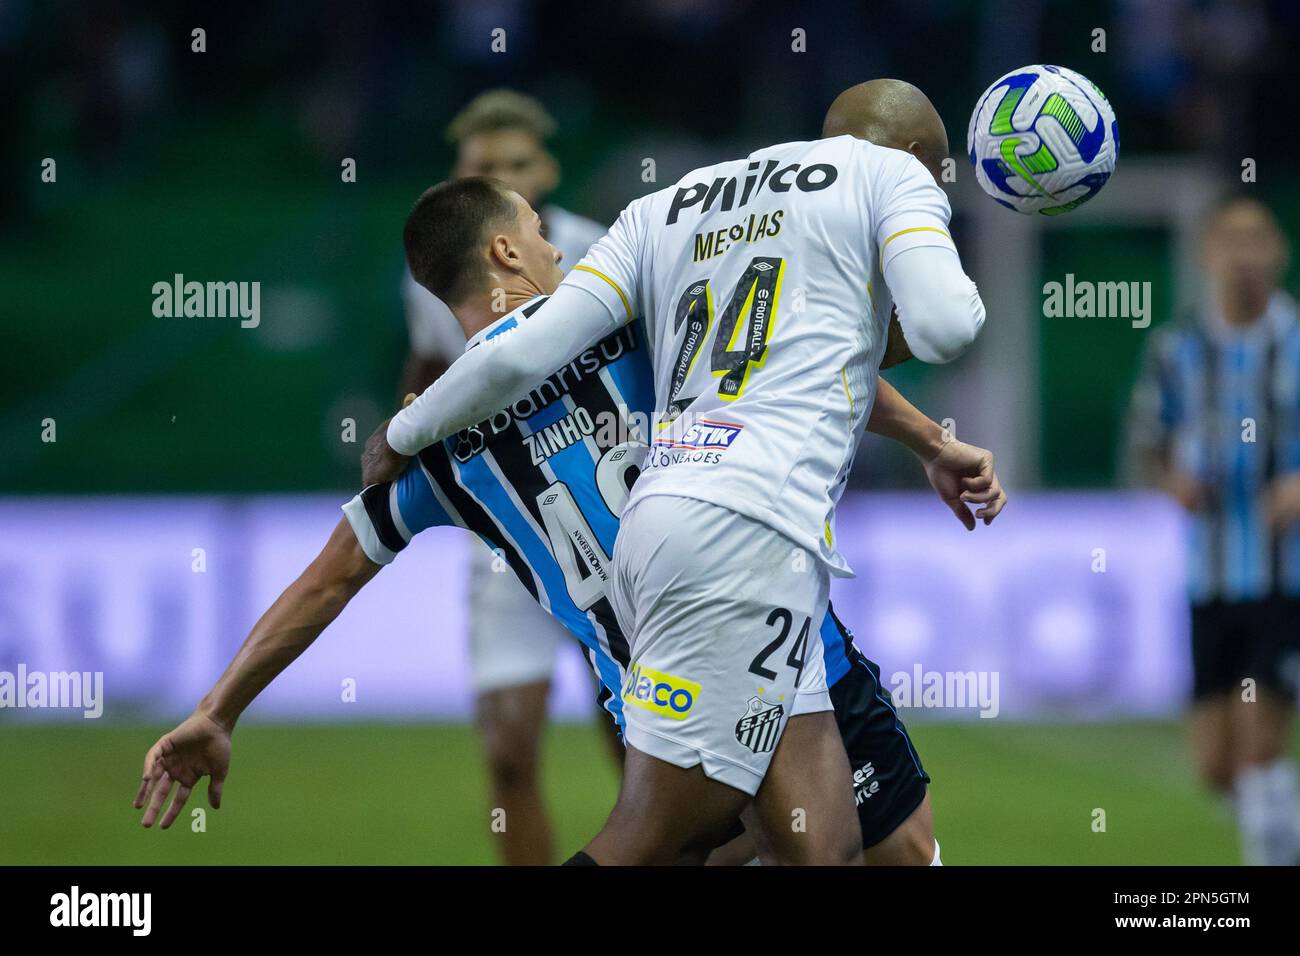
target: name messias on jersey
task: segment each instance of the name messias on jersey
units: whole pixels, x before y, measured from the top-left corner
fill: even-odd
[[[517,422],[525,421],[572,391],[585,380],[598,374],[604,368],[639,347],[632,327],[625,326],[578,355],[575,359],[552,375],[522,398],[479,424],[461,432],[458,438],[456,458],[464,462],[487,447],[483,436],[495,437],[508,430]],[[578,405],[573,411],[548,426],[522,437],[534,464],[540,464],[546,459],[594,433],[598,426],[587,408]]]

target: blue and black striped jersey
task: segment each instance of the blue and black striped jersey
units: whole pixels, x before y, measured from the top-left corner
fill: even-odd
[[[1152,451],[1166,452],[1172,465],[1196,479],[1207,491],[1206,509],[1192,517],[1189,556],[1189,585],[1193,602],[1255,600],[1274,593],[1300,597],[1300,525],[1280,530],[1269,527],[1263,492],[1276,478],[1300,472],[1300,322],[1294,301],[1279,292],[1261,318],[1248,328],[1234,329],[1212,314],[1202,314],[1159,330],[1152,336],[1134,395],[1130,419],[1129,450],[1133,458]]]
[[[646,435],[655,389],[640,322],[625,326],[579,355],[520,400],[477,425],[421,451],[396,481],[369,486],[342,508],[369,558],[387,564],[423,529],[454,524],[475,532],[522,581],[534,598],[578,639],[601,684],[600,702],[622,728],[622,706],[619,693],[631,654],[608,597],[610,564],[620,516],[647,449]],[[850,638],[828,611],[822,630],[829,682],[834,684],[847,670]],[[539,296],[484,330],[466,345],[469,349],[525,320],[546,300]]]

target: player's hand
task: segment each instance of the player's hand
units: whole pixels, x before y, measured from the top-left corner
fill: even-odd
[[[954,440],[944,442],[940,452],[924,466],[929,481],[944,502],[968,530],[975,530],[977,517],[987,525],[1000,513],[1006,502],[1006,496],[995,473],[992,453],[986,449]],[[967,503],[983,505],[973,515]]]
[[[368,439],[361,459],[363,488],[378,483],[396,480],[406,468],[409,458],[394,451],[388,443],[386,436],[389,420],[385,419],[376,429]],[[414,395],[408,395],[404,403],[404,407],[414,400]]]
[[[145,828],[151,827],[158,817],[175,783],[179,786],[161,822],[161,829],[169,828],[184,807],[193,788],[203,776],[209,776],[208,800],[214,810],[220,807],[223,784],[228,772],[231,747],[230,733],[206,715],[196,712],[173,730],[158,740],[146,755],[142,782],[133,804],[136,809],[146,808],[141,822]]]
[[[1162,483],[1163,490],[1187,511],[1197,513],[1204,511],[1208,505],[1208,495],[1204,484],[1186,472],[1172,469],[1165,477]]]
[[[1264,500],[1265,513],[1271,527],[1280,531],[1300,520],[1300,474],[1290,474],[1274,480],[1265,491]]]

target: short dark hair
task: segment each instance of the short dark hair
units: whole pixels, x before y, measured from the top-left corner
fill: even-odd
[[[441,183],[425,191],[416,202],[405,223],[404,243],[408,266],[417,282],[448,304],[463,301],[483,280],[487,265],[480,251],[486,229],[492,225],[513,222],[518,213],[506,186],[498,180],[487,177],[469,177]]]

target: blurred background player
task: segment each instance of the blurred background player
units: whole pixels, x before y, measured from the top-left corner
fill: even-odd
[[[1289,255],[1288,244],[1272,212],[1257,200],[1236,198],[1220,204],[1209,217],[1201,248],[1206,284],[1199,309],[1184,321],[1153,334],[1133,402],[1130,442],[1134,468],[1143,480],[1165,490],[1191,514],[1190,581],[1194,683],[1191,727],[1198,768],[1206,784],[1235,803],[1245,863],[1300,865],[1300,812],[1296,768],[1285,749],[1300,677],[1300,378],[1300,333],[1295,302],[1279,288]]]
[[[557,650],[565,636],[564,629],[534,602],[505,564],[484,547],[472,546],[469,598],[470,658],[476,698],[476,724],[484,746],[490,780],[492,807],[505,809],[510,825],[499,835],[502,858],[508,864],[535,865],[552,862],[551,829],[539,787],[538,762]],[[451,177],[490,176],[503,181],[540,212],[545,238],[562,253],[562,265],[576,263],[605,231],[600,225],[545,201],[560,181],[560,165],[545,145],[557,124],[539,101],[504,88],[477,95],[449,124],[445,133],[457,150]],[[465,348],[465,336],[448,306],[416,282],[407,267],[401,285],[410,343],[402,384],[404,392],[421,393]]]

